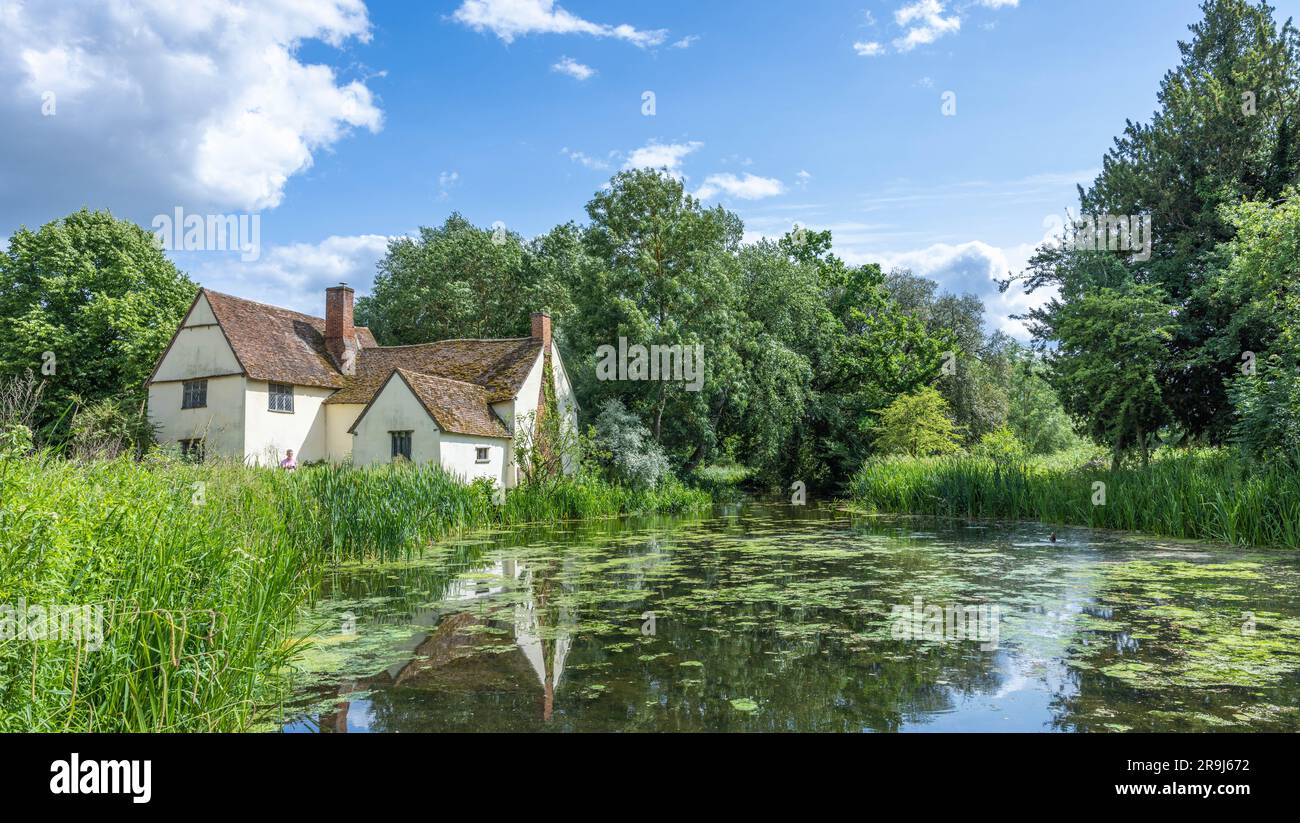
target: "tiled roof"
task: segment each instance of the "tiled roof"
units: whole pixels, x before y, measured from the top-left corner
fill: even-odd
[[[203,294],[207,299],[236,356],[250,378],[298,385],[338,388],[344,386],[344,380],[325,349],[324,319],[204,289]]]
[[[325,348],[324,319],[205,289],[201,290],[249,378],[261,380],[338,389],[324,402],[331,403],[369,404],[389,378],[398,371],[440,427],[451,432],[496,437],[510,437],[501,420],[491,411],[491,404],[513,399],[530,373],[541,350],[542,340],[534,338],[478,340],[451,340],[411,346],[379,347],[368,327],[355,327],[358,350],[354,375],[342,375]]]
[[[531,371],[541,349],[541,340],[533,338],[490,340],[452,340],[410,346],[363,348],[358,356],[354,376],[345,378],[345,386],[327,399],[328,403],[366,404],[396,368],[408,371],[477,385],[485,389],[488,403],[508,401],[515,396]]]
[[[404,380],[421,404],[442,430],[454,433],[509,439],[510,434],[499,417],[495,415],[489,404],[487,391],[481,386],[454,380],[422,374],[399,368],[393,372]],[[353,426],[353,430],[365,414],[364,410]]]

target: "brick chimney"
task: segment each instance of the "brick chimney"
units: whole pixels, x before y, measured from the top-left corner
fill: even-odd
[[[356,341],[353,312],[354,304],[354,290],[345,283],[326,289],[325,338],[325,347],[342,373],[350,375],[355,373]]]
[[[552,337],[551,319],[548,313],[544,312],[534,312],[531,316],[531,337],[543,340],[543,351],[549,356]]]
[[[531,316],[531,338],[542,340],[542,348],[544,369],[551,364],[551,354],[552,332],[550,315],[546,312],[534,312]],[[536,426],[540,426],[546,411],[545,396],[545,389],[539,392],[535,421]],[[544,453],[549,452],[549,443],[538,443]]]

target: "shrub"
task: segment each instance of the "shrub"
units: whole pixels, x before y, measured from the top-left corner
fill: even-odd
[[[662,448],[651,436],[647,428],[615,398],[603,403],[596,421],[595,445],[603,454],[603,466],[613,481],[625,484],[634,489],[644,489],[656,487],[669,472],[668,460]]]

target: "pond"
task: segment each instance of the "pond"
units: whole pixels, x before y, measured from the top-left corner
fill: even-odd
[[[1252,551],[1079,529],[1052,530],[1032,524],[991,524],[848,515],[819,508],[748,504],[698,518],[625,520],[517,530],[439,544],[415,562],[342,569],[330,577],[303,625],[312,642],[293,678],[293,695],[280,728],[289,732],[554,731],[1115,731],[1300,730],[1300,562],[1289,552]]]

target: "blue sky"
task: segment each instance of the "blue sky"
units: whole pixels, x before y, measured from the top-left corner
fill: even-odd
[[[668,163],[692,191],[741,214],[752,237],[778,235],[797,224],[833,230],[837,252],[850,261],[911,268],[952,290],[984,296],[991,327],[1019,331],[1008,316],[1026,305],[1025,297],[998,295],[990,278],[1020,267],[1047,229],[1044,221],[1075,204],[1074,183],[1089,181],[1125,119],[1149,119],[1161,76],[1178,61],[1177,42],[1200,15],[1195,0],[872,0],[868,2],[651,2],[488,0],[364,4],[358,0],[171,3],[140,1],[72,13],[66,4],[0,2],[0,63],[0,234],[43,223],[86,204],[148,225],[179,206],[192,213],[261,214],[261,249],[255,262],[217,251],[172,253],[180,266],[210,287],[319,314],[325,286],[344,279],[365,293],[387,238],[439,223],[454,209],[484,227],[498,221],[528,237],[584,215],[584,203],[620,167]],[[945,92],[955,93],[956,115],[943,114]],[[654,93],[654,116],[642,113],[646,91]],[[1278,18],[1293,15],[1299,2],[1282,2]]]

